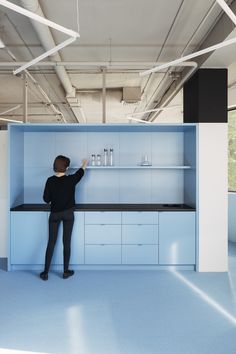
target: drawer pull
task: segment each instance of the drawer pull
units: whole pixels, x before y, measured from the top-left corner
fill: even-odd
[[[138,246],[142,246],[142,244],[138,244]]]

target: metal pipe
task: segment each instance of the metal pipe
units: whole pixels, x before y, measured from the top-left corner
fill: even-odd
[[[106,68],[104,67],[102,67],[102,123],[106,124]]]
[[[43,47],[47,51],[56,46],[55,42],[52,36],[50,29],[46,26],[33,20],[30,20],[38,36]],[[55,70],[68,96],[75,96],[75,90],[72,85],[69,77],[64,67],[55,66]],[[41,8],[39,4],[38,0],[20,0],[25,9],[35,13],[41,17],[45,17]],[[57,61],[61,61],[61,58],[58,52],[52,57]],[[35,65],[40,66],[40,62]]]
[[[57,67],[66,66],[97,67],[107,67],[105,68],[112,67],[120,67],[122,68],[142,66],[148,67],[153,66],[165,64],[167,62],[105,62],[107,61],[95,62],[63,61],[43,61],[31,66],[43,67],[48,66],[53,66]],[[21,66],[29,62],[22,61],[8,62],[2,62],[4,61],[0,62],[0,67],[10,67]],[[179,67],[186,66],[192,66],[193,61],[187,61],[183,63],[175,66],[181,66]]]
[[[23,75],[23,122],[26,123],[27,123],[28,117],[28,85],[27,76],[25,72]]]

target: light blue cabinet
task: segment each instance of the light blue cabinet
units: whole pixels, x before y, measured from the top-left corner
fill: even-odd
[[[49,212],[30,212],[11,212],[11,232],[10,255],[10,266],[14,267],[18,265],[24,266],[25,265],[44,265],[45,255],[48,239],[48,220]],[[72,236],[70,264],[84,264],[84,212],[75,212],[75,219]],[[62,226],[61,225],[59,230],[57,244],[56,244],[52,261],[52,265],[63,265]]]
[[[122,264],[131,264],[135,265],[140,264],[152,265],[158,264],[158,212],[122,212]]]
[[[105,224],[120,224],[121,222],[121,213],[119,212],[104,212],[100,211],[102,212],[85,212],[85,224],[100,224],[98,225]]]
[[[85,212],[85,264],[121,264],[121,212]]]
[[[158,245],[152,245],[139,244],[135,245],[122,245],[122,264],[131,264],[136,265],[140,264],[145,265],[158,264]]]
[[[136,224],[138,225],[124,225],[123,223],[122,228],[122,243],[125,244],[158,244],[158,225]]]
[[[121,244],[121,225],[102,224],[100,225],[85,225],[85,243],[88,244]]]
[[[96,265],[116,265],[121,264],[121,245],[114,245],[103,244],[99,245],[85,245],[85,264]]]
[[[191,265],[195,264],[195,212],[159,212],[159,264],[164,265]]]
[[[35,265],[44,264],[44,260],[46,247],[48,238],[48,212],[11,212],[11,232],[10,255],[10,261],[11,265],[28,265],[30,264]]]
[[[122,223],[125,224],[158,224],[158,212],[151,212],[137,211],[133,212],[131,211],[129,212],[122,212]]]

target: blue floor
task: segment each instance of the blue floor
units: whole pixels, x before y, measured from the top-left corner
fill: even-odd
[[[229,273],[198,273],[191,271],[174,272],[160,271],[77,271],[74,277],[63,281],[59,272],[52,272],[47,283],[40,280],[36,272],[19,271],[9,272],[0,271],[0,353],[20,353],[85,354],[236,354],[236,244],[229,244]]]

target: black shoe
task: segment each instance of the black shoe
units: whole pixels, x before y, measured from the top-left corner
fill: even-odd
[[[48,273],[44,271],[45,272],[41,272],[40,274],[40,278],[45,281],[48,280]]]
[[[69,277],[74,275],[74,271],[72,270],[66,270],[68,271],[64,271],[63,275],[63,279],[65,279],[69,278]]]

